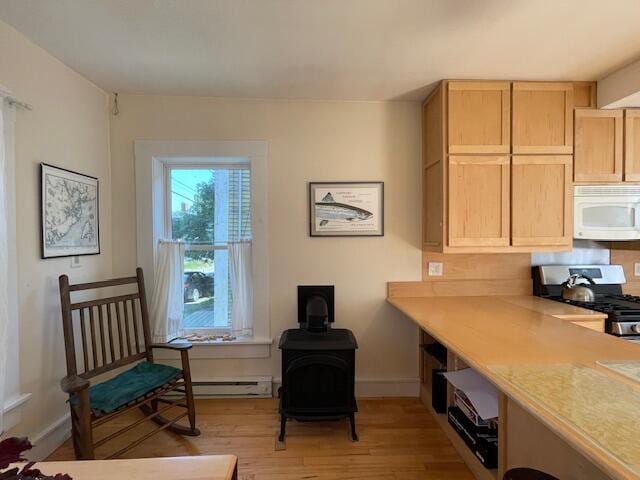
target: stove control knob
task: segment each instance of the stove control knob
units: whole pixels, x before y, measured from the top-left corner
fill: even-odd
[[[635,324],[631,326],[631,330],[636,333],[640,333],[640,322],[639,324]]]

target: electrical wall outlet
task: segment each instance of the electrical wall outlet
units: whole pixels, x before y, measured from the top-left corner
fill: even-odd
[[[636,262],[638,263],[634,263],[634,275],[636,276],[640,276],[640,262]]]
[[[443,263],[441,262],[429,262],[428,265],[428,275],[431,276],[442,276],[443,274]]]

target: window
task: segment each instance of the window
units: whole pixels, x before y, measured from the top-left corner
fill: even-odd
[[[166,228],[172,238],[186,243],[184,266],[184,309],[183,326],[193,334],[205,329],[210,334],[212,329],[222,332],[230,328],[232,298],[229,283],[228,246],[230,242],[252,239],[251,214],[251,173],[250,164],[200,164],[196,166],[167,165],[168,198],[166,211],[168,215]]]
[[[225,140],[135,140],[136,226],[136,263],[144,269],[147,291],[152,292],[155,286],[157,253],[160,240],[171,237],[172,217],[171,172],[179,170],[232,170],[237,168],[248,170],[250,190],[246,192],[251,200],[250,219],[251,230],[244,233],[251,238],[251,268],[253,286],[252,335],[239,338],[232,342],[204,342],[192,352],[193,358],[269,358],[272,342],[270,334],[269,301],[268,223],[268,143],[262,140],[229,141]],[[220,256],[226,252],[225,245],[218,237],[214,243],[209,240],[198,248],[210,249],[215,257],[215,267],[220,265]],[[202,334],[219,334],[226,330],[215,326],[215,317],[209,314],[209,323],[214,325],[205,329]],[[158,358],[173,358],[173,352],[158,352]],[[216,302],[216,283],[214,267],[214,307],[221,302]],[[196,241],[187,241],[192,251],[196,248]]]

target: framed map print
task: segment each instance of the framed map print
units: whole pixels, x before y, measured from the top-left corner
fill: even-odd
[[[98,178],[92,177],[42,163],[41,168],[41,222],[42,244],[42,258],[49,258],[96,254],[100,254],[98,204]]]
[[[309,186],[310,226],[310,236],[384,236],[384,182],[311,182]]]

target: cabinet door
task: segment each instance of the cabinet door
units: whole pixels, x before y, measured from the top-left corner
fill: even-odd
[[[449,156],[448,225],[448,246],[509,246],[509,215],[510,165],[509,156]]]
[[[572,157],[568,155],[548,156],[514,156],[512,160],[512,246],[548,246],[569,247],[572,243],[573,204],[572,179]]]
[[[447,89],[448,97],[448,153],[453,154],[469,153],[475,154],[510,153],[510,82],[472,82],[450,81]]]
[[[640,181],[640,109],[635,110],[625,110],[625,122],[624,173],[624,177],[625,181]]]
[[[576,182],[621,182],[623,175],[623,110],[610,110],[576,109],[575,114],[575,153],[574,178]]]
[[[573,150],[573,83],[564,83],[513,82],[513,109],[512,150],[514,154],[571,154]]]

